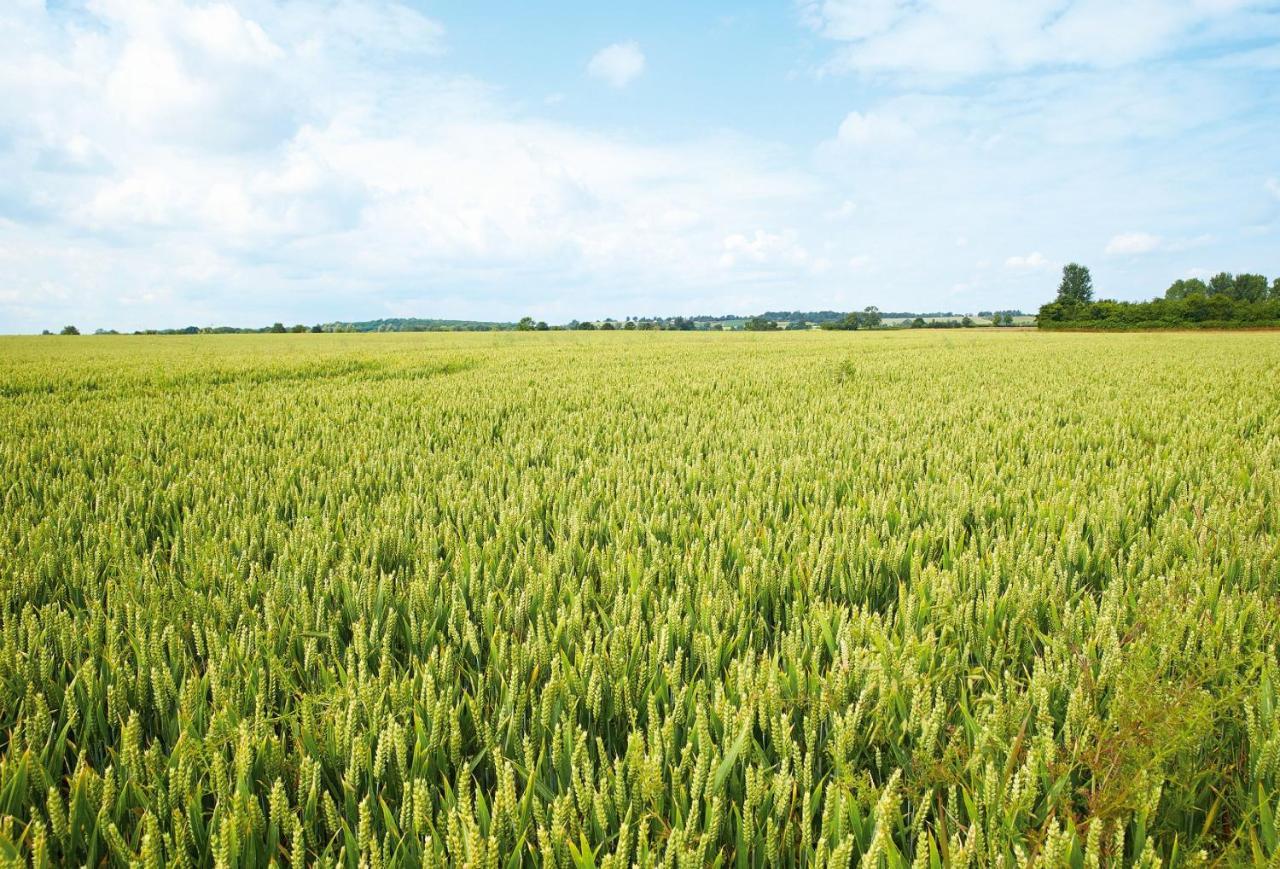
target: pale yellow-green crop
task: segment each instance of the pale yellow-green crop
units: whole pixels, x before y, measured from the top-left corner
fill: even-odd
[[[1280,606],[1280,335],[1078,335],[985,330],[938,333],[313,335],[0,339],[0,859],[45,865],[690,866],[1105,866],[1280,862],[1280,716],[1275,697]]]

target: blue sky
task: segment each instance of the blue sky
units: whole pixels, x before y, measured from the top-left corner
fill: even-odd
[[[1063,262],[1090,265],[1101,296],[1149,298],[1176,278],[1225,270],[1280,274],[1280,3],[1243,0],[789,0],[767,3],[474,3],[242,0],[7,0],[0,16],[0,331],[31,331],[72,322],[86,328],[311,322],[396,316],[548,319],[800,309],[1033,309],[1052,295]]]

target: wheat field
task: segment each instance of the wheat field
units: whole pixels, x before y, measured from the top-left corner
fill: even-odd
[[[784,334],[562,333],[0,338],[0,859],[33,865],[640,866],[937,866],[1280,865],[1280,716],[1275,697],[1280,607],[1280,338],[1272,334],[1086,335],[991,331]]]

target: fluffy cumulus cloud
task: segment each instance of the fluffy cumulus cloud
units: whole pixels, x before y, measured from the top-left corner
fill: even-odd
[[[511,317],[532,309],[545,317],[616,314],[654,287],[697,287],[712,307],[731,305],[744,280],[777,281],[812,268],[796,235],[759,234],[756,228],[789,213],[813,211],[820,187],[806,170],[784,165],[765,148],[727,133],[650,144],[523,115],[487,85],[441,68],[448,37],[444,26],[405,6],[344,0],[325,4],[96,1],[70,11],[23,2],[0,11],[0,29],[15,54],[0,65],[0,229],[0,322],[12,330],[70,320],[117,327],[374,316],[415,307],[418,315]],[[638,48],[624,44],[604,51],[592,67],[613,84],[623,85],[644,67]],[[754,266],[747,276],[725,274],[724,255]],[[683,296],[653,297],[662,311],[693,304]],[[522,295],[510,289],[515,279],[533,288]]]
[[[623,88],[640,76],[644,71],[646,62],[645,57],[638,44],[633,41],[612,44],[598,51],[590,60],[587,67],[588,74],[595,78],[603,80],[615,88]]]

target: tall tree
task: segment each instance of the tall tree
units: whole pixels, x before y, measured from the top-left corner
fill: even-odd
[[[1208,295],[1208,287],[1202,279],[1198,278],[1177,279],[1166,291],[1165,296],[1166,300],[1181,300],[1192,294]]]
[[[1249,302],[1259,301],[1266,298],[1268,289],[1266,278],[1262,275],[1245,273],[1235,276],[1233,299]]]
[[[1280,277],[1276,277],[1273,281],[1270,292],[1270,298],[1274,300],[1280,300]]]
[[[1235,278],[1231,273],[1225,272],[1220,272],[1212,277],[1208,283],[1209,295],[1225,295],[1229,297],[1233,297],[1235,288]]]
[[[1059,287],[1057,301],[1064,304],[1087,303],[1093,300],[1093,288],[1091,275],[1088,267],[1075,263],[1069,263],[1063,267],[1062,279]]]

